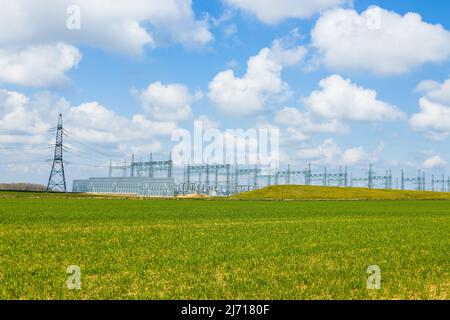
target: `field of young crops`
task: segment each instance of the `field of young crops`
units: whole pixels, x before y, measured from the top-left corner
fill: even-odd
[[[260,201],[102,199],[76,197],[41,197],[30,194],[11,193],[0,195],[0,299],[366,299],[448,299],[450,290],[449,256],[450,240],[450,201],[290,201],[282,202]],[[69,265],[78,265],[81,271],[81,290],[68,290],[66,283],[68,276],[65,271]],[[381,268],[381,288],[368,290],[366,284],[367,276],[366,271],[371,264]]]

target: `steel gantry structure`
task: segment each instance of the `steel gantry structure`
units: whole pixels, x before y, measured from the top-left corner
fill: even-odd
[[[255,190],[265,186],[285,184],[303,184],[310,185],[317,182],[327,185],[348,186],[348,179],[347,168],[340,167],[339,172],[329,172],[325,168],[323,173],[313,173],[310,166],[304,170],[292,170],[289,164],[286,170],[279,170],[267,168],[234,166],[230,164],[205,164],[203,165],[186,165],[183,172],[183,182],[179,184],[178,191],[181,194],[202,193],[222,195],[233,194],[241,192]]]
[[[362,182],[366,184],[367,188],[372,189],[379,187],[381,187],[385,189],[392,189],[393,187],[393,180],[392,171],[387,169],[384,175],[377,175],[375,171],[373,169],[373,165],[370,165],[366,177],[353,178],[353,177],[350,178],[351,184],[350,184],[353,188],[355,181],[356,183],[361,182]]]
[[[346,187],[348,184],[348,176],[347,167],[343,168],[341,165],[339,168],[339,172],[329,172],[325,166],[322,173],[318,172],[319,173],[313,173],[311,169],[311,164],[307,168],[304,173],[305,177],[305,185],[320,184],[318,185],[327,186],[333,185],[335,186]]]
[[[440,189],[441,192],[450,192],[450,176],[446,178],[444,174],[441,174],[443,175],[439,178],[435,178],[434,174],[433,176],[432,174],[431,185],[432,186],[430,190],[435,191],[437,185],[440,185],[441,188]]]
[[[181,194],[193,194],[202,193],[218,195],[227,195],[232,193],[231,182],[232,175],[231,174],[231,165],[227,164],[226,165],[214,164],[207,164],[203,165],[188,165],[184,168],[183,181],[179,186],[177,191]]]
[[[405,171],[401,170],[401,190],[405,190],[406,184],[407,183],[411,183],[415,185],[416,185],[416,190],[421,191],[425,191],[426,189],[426,180],[425,173],[420,170],[418,172],[418,176],[414,177],[407,177],[404,172]]]
[[[355,177],[349,173],[347,167],[341,166],[335,171],[331,171],[326,168],[314,171],[309,164],[306,169],[300,170],[293,169],[289,164],[285,169],[277,169],[255,166],[251,167],[228,164],[190,164],[178,169],[175,175],[172,160],[154,161],[152,154],[148,161],[136,160],[133,154],[129,163],[125,161],[123,165],[114,165],[110,161],[108,178],[91,178],[87,180],[76,180],[73,189],[78,192],[131,193],[153,196],[164,196],[198,194],[225,196],[241,192],[255,190],[266,186],[277,185],[309,185],[347,187],[358,184],[371,189],[378,188],[393,189],[393,176],[391,170],[386,170],[384,174],[377,174],[371,164],[365,176]],[[426,191],[426,180],[425,173],[420,170],[417,176],[407,176],[402,169],[400,176],[395,179],[395,188],[404,190],[413,185],[415,190]],[[450,191],[450,176],[437,178],[433,175],[431,179],[431,190],[435,190],[436,186],[440,186],[441,191]],[[120,171],[118,176],[113,174]]]
[[[114,177],[114,171],[121,171],[123,177],[129,176],[132,177],[143,177],[145,176],[151,178],[159,177],[164,176],[162,177],[172,178],[173,162],[171,158],[168,160],[157,161],[153,160],[153,156],[151,153],[150,156],[149,161],[135,161],[135,157],[133,153],[130,164],[127,164],[127,160],[124,160],[124,165],[112,165],[112,162],[110,162],[109,171],[109,177]]]

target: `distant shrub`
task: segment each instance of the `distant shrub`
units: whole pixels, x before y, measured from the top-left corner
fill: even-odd
[[[0,190],[3,191],[45,191],[46,189],[47,188],[43,185],[38,184],[22,183],[3,183],[5,184],[0,184]]]

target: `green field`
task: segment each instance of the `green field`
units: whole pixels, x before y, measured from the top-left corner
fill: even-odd
[[[93,197],[15,193],[0,193],[0,299],[448,299],[450,288],[450,201],[265,201],[104,199]],[[80,265],[82,274],[82,289],[78,291],[66,289],[66,268],[70,265]],[[369,265],[378,265],[382,272],[381,290],[367,290],[366,285],[366,270]]]

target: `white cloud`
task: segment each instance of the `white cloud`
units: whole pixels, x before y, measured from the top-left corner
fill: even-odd
[[[341,154],[342,152],[339,146],[335,143],[333,139],[327,139],[320,145],[316,147],[312,148],[304,148],[297,151],[296,156],[298,159],[307,160],[311,161],[312,163],[321,164],[335,164],[337,159]]]
[[[430,169],[441,168],[445,167],[448,163],[447,161],[440,156],[436,155],[427,159],[422,163],[422,167],[425,169]]]
[[[312,45],[317,48],[324,63],[330,68],[336,70],[349,70],[367,71],[379,74],[401,74],[428,62],[436,63],[444,61],[450,58],[450,32],[446,30],[440,25],[435,25],[424,22],[419,14],[413,13],[408,13],[402,16],[394,12],[389,11],[373,6],[360,14],[351,9],[335,9],[322,14],[312,31]]]
[[[229,69],[231,69],[235,70],[239,68],[239,63],[234,59],[231,60],[226,63],[226,67]]]
[[[432,80],[427,80],[421,81],[417,86],[415,91],[425,93],[425,96],[419,100],[419,105],[420,111],[417,113],[412,115],[410,119],[410,124],[413,129],[420,132],[424,132],[426,137],[433,140],[445,140],[450,134],[450,78],[442,84]]]
[[[61,87],[71,83],[66,73],[77,65],[81,59],[81,53],[74,45],[87,46],[134,55],[140,55],[146,47],[166,46],[171,43],[180,43],[187,47],[192,48],[208,44],[212,39],[206,19],[196,20],[191,0],[170,0],[164,1],[130,0],[44,0],[38,1],[18,0],[13,2],[3,3],[0,12],[0,19],[2,26],[0,30],[0,82],[32,87]],[[73,12],[67,10],[72,7],[79,8],[79,28],[68,28],[68,21],[73,18]]]
[[[69,84],[71,80],[65,75],[69,70],[77,66],[81,59],[81,54],[77,48],[63,43],[56,43],[58,44],[31,46],[21,49],[0,49],[0,83],[9,83],[22,86],[36,87],[63,86]]]
[[[211,18],[211,22],[214,27],[218,27],[228,22],[233,19],[234,15],[234,13],[233,11],[229,9],[224,9],[220,16],[216,18],[214,17]]]
[[[175,42],[190,47],[206,44],[213,39],[205,20],[196,20],[191,0],[171,0],[159,1],[137,0],[46,0],[37,1],[17,0],[13,2],[3,1],[0,13],[0,20],[5,27],[0,30],[0,46],[32,45],[57,42],[61,41],[132,54],[140,54],[145,46],[163,45],[167,42]],[[81,28],[77,30],[70,30],[66,27],[69,16],[66,9],[72,5],[80,6],[81,12]]]
[[[339,121],[334,119],[328,120],[316,120],[310,112],[303,112],[296,108],[286,107],[277,112],[274,119],[276,123],[286,128],[281,136],[285,141],[290,142],[303,141],[309,139],[309,135],[315,133],[343,133],[349,129]]]
[[[238,28],[236,24],[232,23],[223,28],[223,32],[226,37],[230,37],[237,33],[238,32]]]
[[[311,137],[302,130],[297,127],[290,127],[292,126],[285,128],[285,132],[282,131],[281,135],[280,133],[281,139],[280,143],[295,143],[305,141],[309,139]]]
[[[177,121],[186,120],[190,118],[192,114],[191,109],[191,103],[196,99],[189,93],[189,89],[185,86],[181,84],[171,84],[165,85],[158,81],[151,84],[145,89],[139,92],[138,96],[143,108],[153,119],[165,121],[169,120],[172,121]]]
[[[366,152],[363,147],[353,147],[348,149],[342,150],[336,142],[332,139],[327,139],[322,143],[316,147],[306,148],[302,148],[296,152],[295,157],[300,160],[306,160],[313,164],[322,165],[342,165],[349,166],[366,165],[369,163],[378,162],[379,154],[382,151],[379,146],[374,152]]]
[[[315,114],[322,117],[332,119],[343,119],[355,121],[390,121],[404,118],[404,114],[396,107],[377,99],[377,93],[376,91],[363,88],[353,83],[348,79],[344,79],[338,75],[333,75],[324,79],[319,82],[320,90],[312,92],[310,96],[304,99],[305,105]]]
[[[419,101],[419,105],[420,109],[419,113],[412,115],[410,119],[410,124],[413,129],[417,131],[424,132],[427,137],[431,139],[438,140],[442,140],[447,138],[450,134],[450,107],[442,104],[431,101],[427,97],[422,97]]]
[[[276,114],[275,119],[276,123],[291,127],[297,127],[303,131],[307,133],[339,133],[344,132],[348,129],[338,121],[334,120],[328,120],[319,122],[315,122],[312,116],[309,112],[303,112],[295,108],[285,107]]]
[[[345,151],[342,156],[342,163],[345,165],[355,165],[367,160],[368,156],[362,147],[355,147],[357,148],[352,148]]]
[[[215,76],[209,85],[209,98],[218,109],[226,114],[234,116],[247,116],[260,112],[268,100],[284,94],[288,91],[288,86],[281,78],[281,73],[284,67],[291,66],[299,63],[304,57],[306,50],[303,46],[297,46],[285,39],[275,40],[271,48],[263,48],[257,55],[250,58],[247,63],[247,72],[241,77],[237,77],[232,69],[221,72]]]
[[[45,119],[53,116],[56,120],[56,115],[42,108],[39,100],[31,102],[30,98],[19,92],[0,89],[0,142],[10,144],[19,143],[36,144],[44,142],[46,137],[48,128],[51,127]],[[52,101],[53,105],[64,106],[64,101]]]
[[[307,51],[305,47],[297,45],[302,38],[298,28],[294,28],[286,35],[282,37],[275,39],[272,44],[271,48],[271,52],[273,56],[273,59],[279,63],[284,67],[294,66],[300,63],[305,55]]]
[[[162,147],[161,143],[157,140],[153,140],[149,143],[144,143],[137,145],[124,144],[122,143],[117,145],[118,152],[125,155],[135,154],[136,155],[144,155],[144,158],[140,156],[139,159],[143,159],[144,161],[148,159],[145,155],[148,155],[152,153],[160,152],[162,149]],[[167,156],[164,158],[167,159]]]
[[[28,97],[21,93],[12,91],[0,90],[0,141],[15,146],[22,144],[27,145],[40,145],[44,147],[54,139],[54,133],[49,133],[48,129],[55,126],[58,114],[62,111],[64,118],[64,125],[69,134],[66,143],[72,147],[71,139],[75,139],[100,146],[107,146],[111,152],[116,153],[126,149],[130,150],[135,149],[139,146],[159,146],[157,138],[170,136],[177,126],[176,122],[160,122],[147,119],[144,115],[136,114],[129,118],[118,114],[97,102],[83,103],[77,106],[72,106],[63,98],[59,98],[48,93],[38,94],[32,97]]]
[[[279,0],[275,1],[271,0],[225,0],[225,2],[231,6],[252,14],[256,16],[258,19],[267,24],[275,24],[290,18],[308,18],[321,11],[327,9],[351,2],[350,0]]]
[[[450,78],[441,84],[435,81],[431,80],[427,80],[420,82],[416,88],[416,91],[425,93],[427,98],[435,102],[443,104],[450,105]]]
[[[427,92],[438,89],[440,86],[440,85],[437,81],[431,80],[423,80],[416,86],[415,91],[416,92],[421,92],[419,93]]]
[[[65,115],[66,119],[66,126],[76,138],[93,143],[122,144],[125,142],[131,143],[130,148],[141,143],[146,144],[156,137],[166,136],[170,136],[172,131],[176,129],[176,123],[172,122],[156,122],[149,120],[143,115],[133,115],[131,119],[121,116],[96,102],[84,103],[78,106],[69,108]]]
[[[198,121],[202,123],[203,130],[214,129],[218,129],[219,127],[219,122],[211,119],[208,116],[204,115],[200,115],[194,120],[197,121]]]

